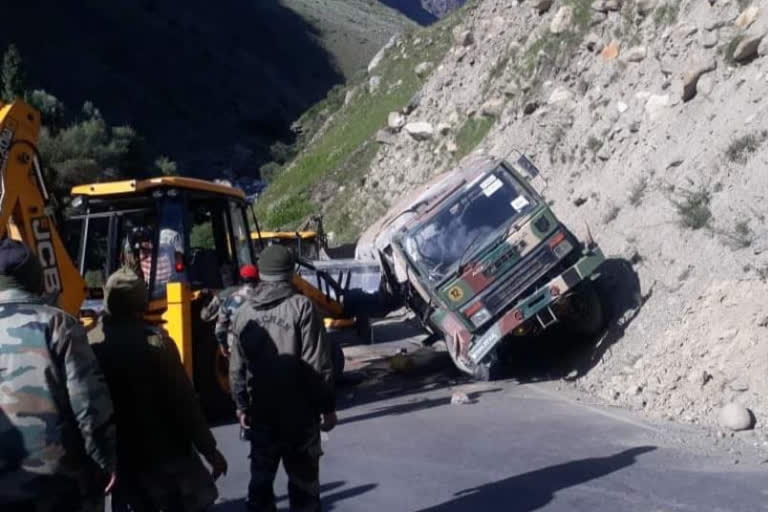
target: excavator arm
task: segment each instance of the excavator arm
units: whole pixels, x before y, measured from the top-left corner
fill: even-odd
[[[77,316],[85,296],[85,283],[67,251],[55,220],[53,207],[44,182],[37,147],[41,124],[40,113],[20,99],[12,103],[0,105],[0,238],[10,237],[24,242],[37,254],[43,270],[45,294],[60,307],[71,314]]]

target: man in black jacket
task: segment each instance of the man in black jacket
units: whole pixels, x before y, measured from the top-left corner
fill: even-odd
[[[263,251],[259,260],[261,283],[238,310],[233,321],[233,343],[230,359],[230,379],[240,424],[251,433],[251,480],[248,492],[248,506],[251,511],[276,511],[273,484],[278,465],[282,461],[289,478],[288,488],[291,511],[320,511],[319,483],[320,429],[327,431],[336,425],[333,367],[330,347],[319,315],[310,299],[298,293],[291,284],[295,263],[292,254],[283,246],[273,245]]]

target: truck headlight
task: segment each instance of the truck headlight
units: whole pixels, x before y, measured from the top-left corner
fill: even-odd
[[[479,327],[483,325],[487,321],[491,318],[491,314],[486,308],[482,308],[470,317],[470,320],[475,327]]]
[[[573,246],[568,240],[564,240],[552,249],[555,255],[560,260],[573,250]]]

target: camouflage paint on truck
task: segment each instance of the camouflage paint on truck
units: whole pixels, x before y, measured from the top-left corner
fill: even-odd
[[[515,163],[482,155],[468,157],[461,165],[411,192],[361,235],[356,251],[356,258],[378,260],[392,290],[400,294],[429,331],[442,334],[456,365],[464,371],[480,375],[476,370],[492,363],[494,348],[509,335],[540,331],[561,319],[578,318],[575,297],[589,297],[581,283],[593,279],[605,256],[592,241],[583,243],[562,223],[524,175],[531,179],[538,177],[538,169],[523,155]]]

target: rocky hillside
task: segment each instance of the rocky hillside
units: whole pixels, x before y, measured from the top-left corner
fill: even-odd
[[[587,224],[615,267],[627,266],[640,284],[634,300],[598,344],[588,367],[570,374],[572,383],[613,403],[647,411],[652,416],[709,425],[721,436],[750,422],[749,407],[759,428],[744,434],[763,444],[768,433],[768,237],[765,200],[768,195],[768,38],[768,1],[700,0],[477,0],[433,27],[392,40],[366,78],[350,85],[344,106],[332,112],[308,149],[275,181],[281,196],[271,195],[259,208],[274,223],[293,223],[310,209],[324,208],[338,239],[351,239],[407,190],[448,169],[473,150],[505,155],[517,149],[531,156],[548,180],[544,193],[558,215],[584,237]],[[354,138],[346,147],[345,130],[353,130]],[[368,113],[366,125],[359,122],[360,111]],[[625,283],[617,282],[612,285],[616,294]],[[619,298],[607,293],[608,304]]]
[[[71,5],[51,0],[34,0],[4,5],[3,17],[8,21],[0,36],[0,49],[15,42],[24,58],[30,87],[45,89],[75,109],[90,99],[113,125],[129,124],[146,138],[151,153],[167,155],[179,162],[180,172],[215,177],[224,169],[255,174],[260,164],[269,159],[269,146],[277,139],[291,137],[290,124],[312,104],[325,97],[330,89],[361,69],[392,34],[414,24],[401,15],[377,3],[352,0],[263,0],[251,2],[223,0],[215,4],[194,1],[118,0],[104,3],[91,0]],[[34,31],[22,20],[34,20]]]

